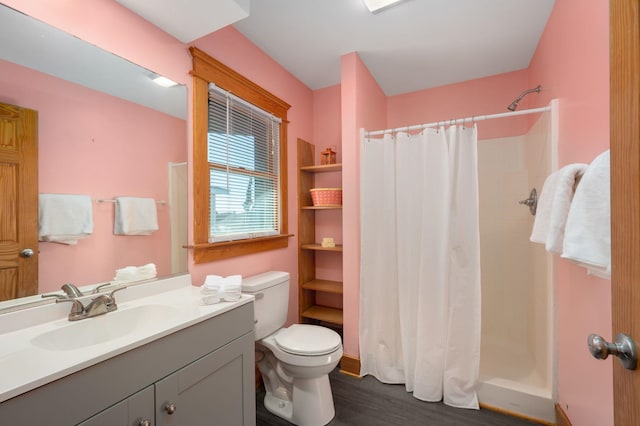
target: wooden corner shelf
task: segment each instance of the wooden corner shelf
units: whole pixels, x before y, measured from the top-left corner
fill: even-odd
[[[343,294],[343,286],[342,282],[319,279],[313,280],[309,281],[302,284],[301,287],[306,290],[321,291],[319,292],[338,294]]]
[[[342,209],[342,205],[332,205],[330,206],[301,206],[300,208],[303,210],[329,210]]]
[[[330,265],[329,270],[334,279],[342,274],[339,261],[343,251],[343,246],[325,247],[316,242],[316,219],[322,218],[323,226],[336,230],[336,235],[340,235],[342,205],[332,205],[314,206],[310,190],[316,187],[317,182],[330,182],[330,186],[341,186],[341,178],[342,164],[315,165],[314,145],[298,138],[297,154],[298,166],[298,232],[299,243],[298,260],[298,296],[299,322],[318,324],[338,329],[342,329],[343,319],[342,303],[343,282],[323,279],[316,276],[316,268],[317,260]],[[328,210],[338,211],[337,214],[321,213]],[[321,173],[329,175],[318,177]],[[332,254],[323,255],[324,251]]]
[[[343,245],[337,245],[334,247],[322,247],[322,244],[313,243],[311,244],[302,244],[301,247],[302,249],[307,250],[323,251],[342,252],[343,250]]]
[[[333,308],[319,305],[315,305],[308,308],[302,313],[302,317],[315,320],[326,322],[333,324],[339,325],[343,325],[343,312],[341,309]]]
[[[304,172],[318,173],[327,172],[336,172],[342,170],[342,163],[337,163],[339,164],[318,165],[300,166],[300,170]]]

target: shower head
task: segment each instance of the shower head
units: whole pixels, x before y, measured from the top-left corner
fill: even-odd
[[[519,103],[527,94],[535,92],[540,93],[541,89],[541,88],[540,84],[538,86],[532,89],[530,89],[526,90],[519,95],[519,96],[506,108],[511,111],[515,111],[518,107]]]

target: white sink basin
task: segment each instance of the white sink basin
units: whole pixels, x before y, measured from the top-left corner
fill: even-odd
[[[168,305],[150,304],[152,305],[140,305],[119,310],[95,317],[72,322],[68,321],[59,323],[57,328],[39,334],[31,340],[32,344],[42,349],[57,351],[69,351],[94,345],[101,344],[135,333],[144,332],[145,330],[156,329],[171,321],[178,313],[177,309]]]

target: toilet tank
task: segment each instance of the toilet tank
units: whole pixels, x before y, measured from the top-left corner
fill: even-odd
[[[290,274],[288,272],[271,271],[244,278],[242,282],[242,292],[255,296],[254,308],[255,328],[255,339],[260,340],[276,331],[284,325],[286,321],[288,311],[289,289]]]

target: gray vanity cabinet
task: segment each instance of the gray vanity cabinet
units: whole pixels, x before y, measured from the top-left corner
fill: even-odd
[[[253,368],[253,336],[246,336],[206,356],[160,381],[155,384],[156,404],[156,426],[177,426],[182,425],[197,426],[201,425],[244,426],[255,423],[255,412],[245,413],[243,396],[244,392],[242,378],[245,372]],[[250,347],[250,354],[242,349]],[[246,418],[245,414],[251,416],[251,418]]]
[[[0,403],[0,425],[22,426],[35,425],[129,426],[133,425],[184,426],[214,425],[233,426],[255,426],[255,371],[254,360],[253,303],[247,303],[232,310],[196,324],[67,376],[6,401]]]
[[[154,386],[149,386],[126,399],[112,406],[81,423],[77,426],[110,426],[119,425],[142,426],[151,426],[155,424],[153,421],[154,415]]]

